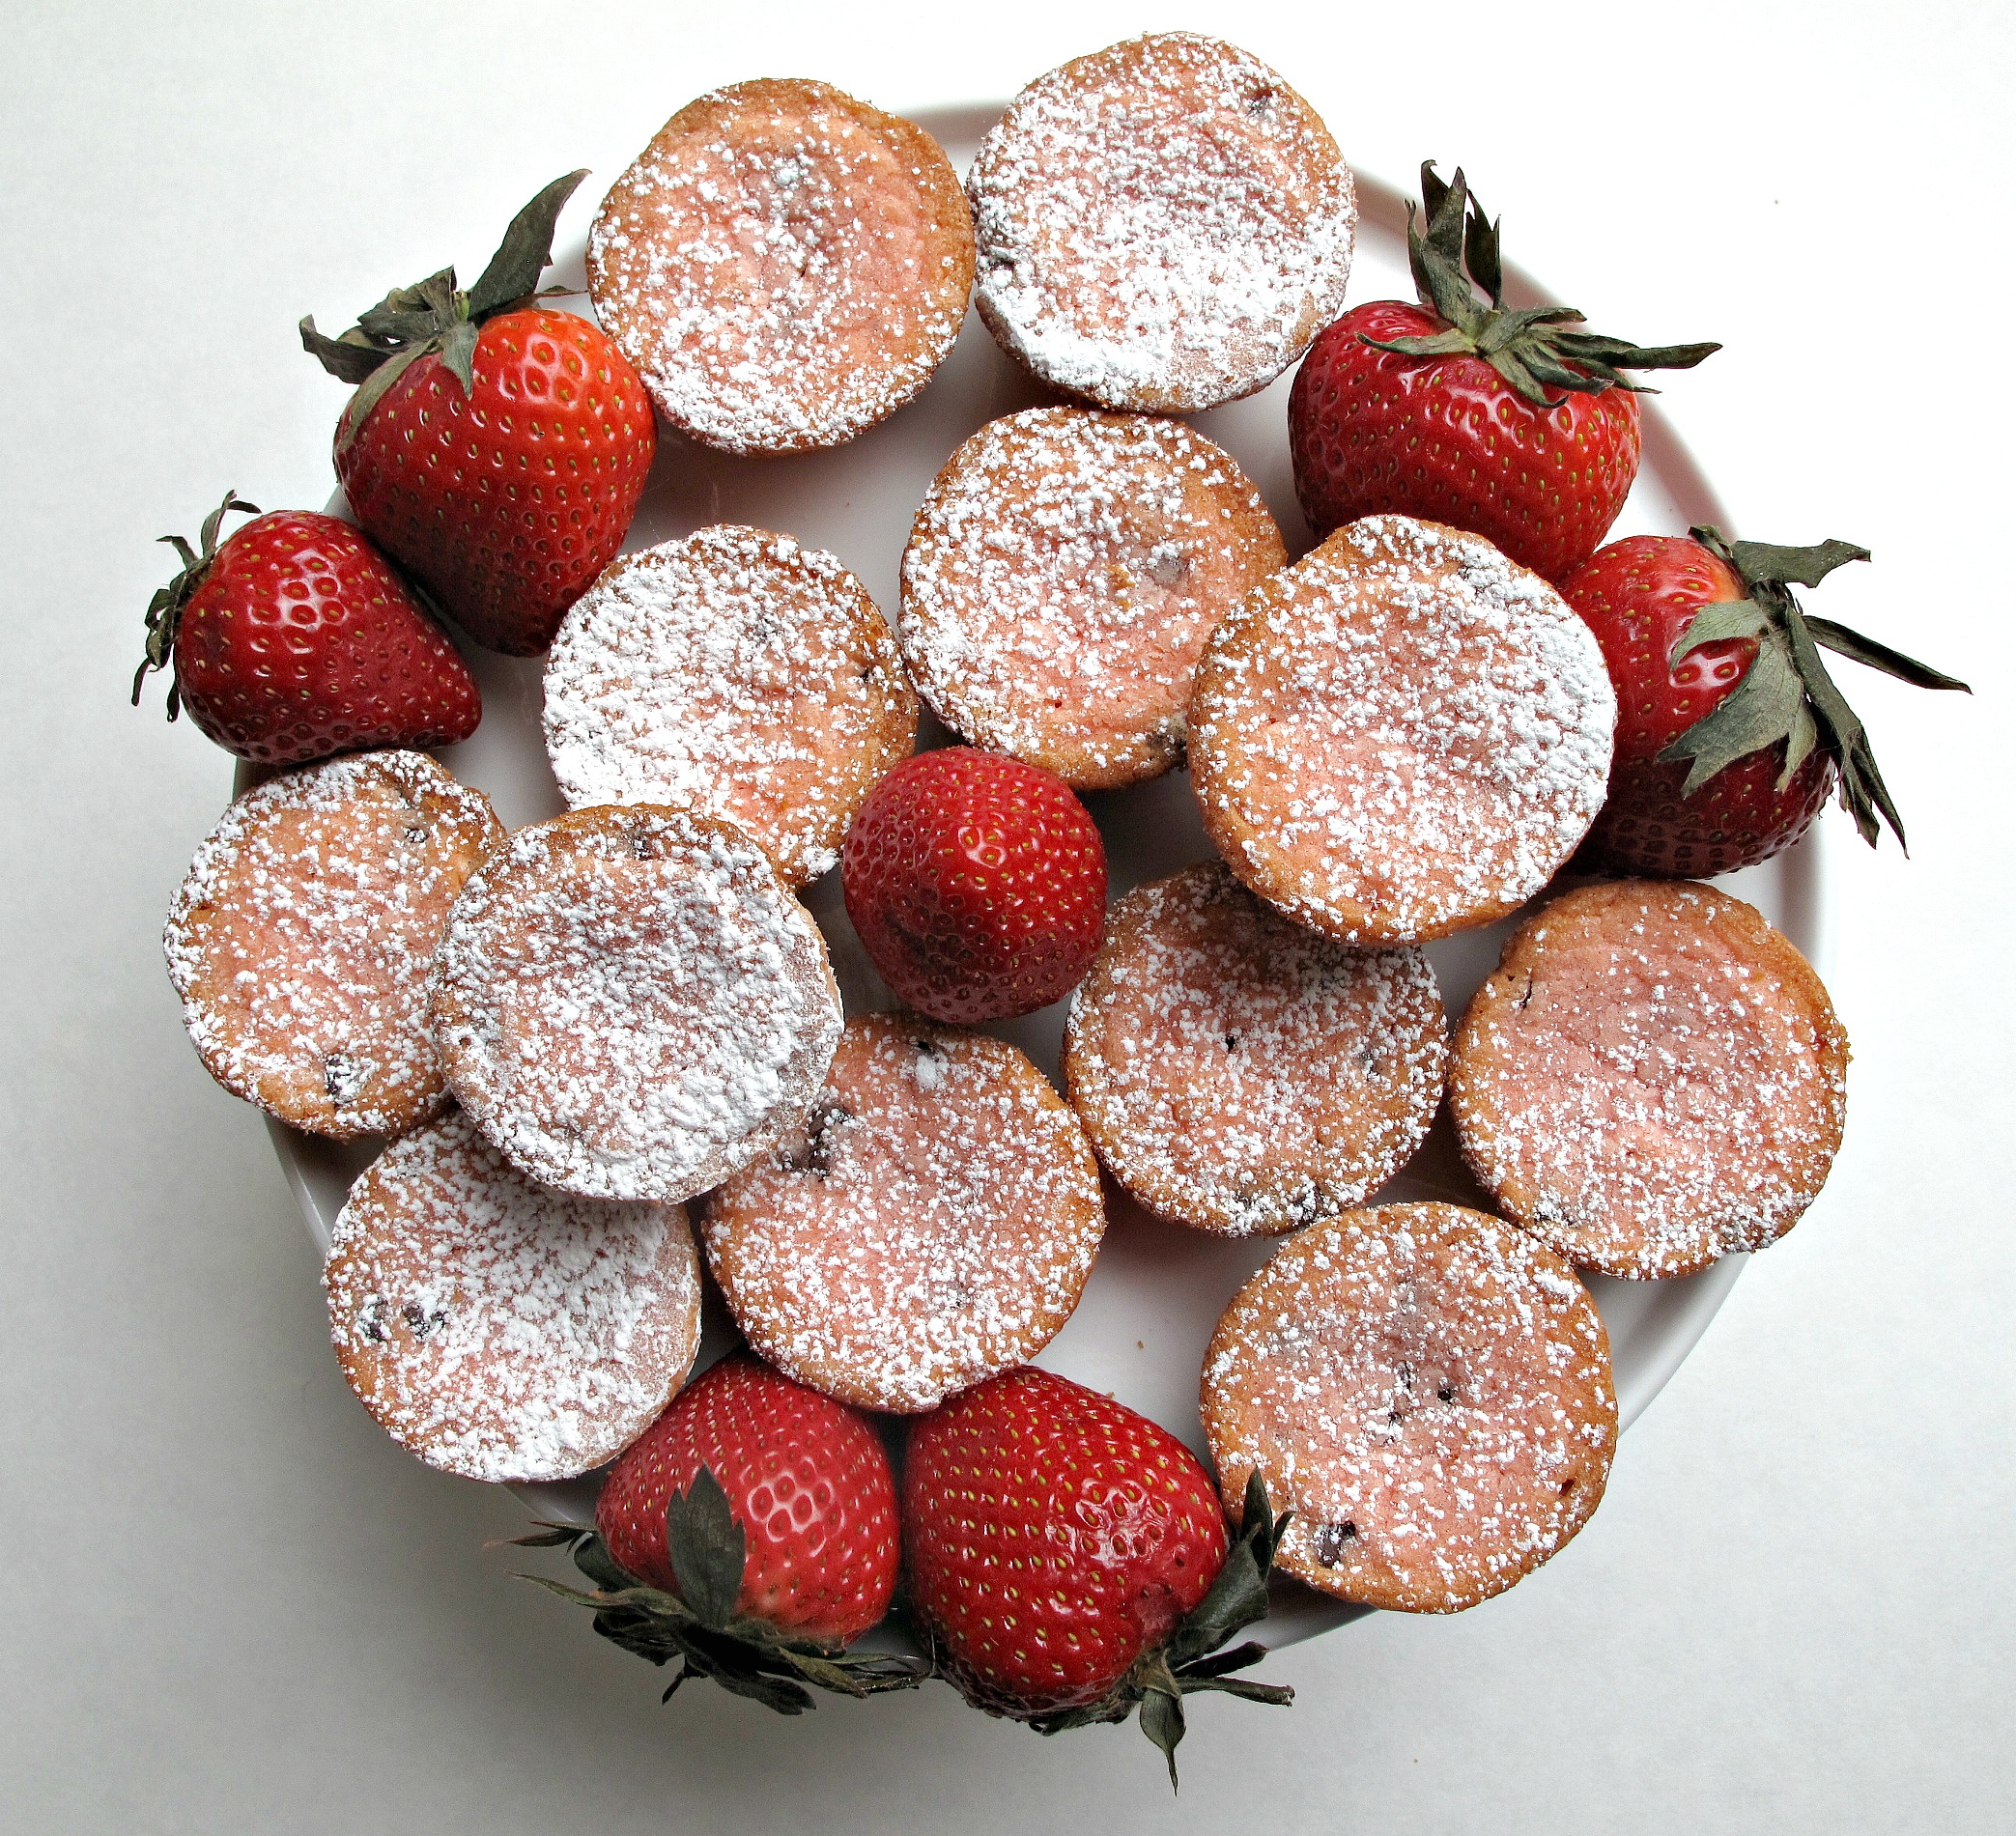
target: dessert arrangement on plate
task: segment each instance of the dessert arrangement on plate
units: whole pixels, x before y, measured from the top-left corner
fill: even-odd
[[[1196,1691],[1285,1703],[1242,1631],[1298,1595],[1410,1612],[1457,1612],[1513,1586],[1570,1540],[1602,1500],[1620,1424],[1609,1335],[1585,1280],[1680,1278],[1777,1239],[1818,1195],[1841,1138],[1848,1043],[1820,979],[1791,940],[1714,879],[1777,856],[1836,791],[1868,842],[1900,821],[1823,651],[1940,690],[1964,686],[1804,608],[1795,595],[1864,551],[1734,541],[1713,527],[1605,542],[1639,469],[1638,373],[1692,367],[1717,346],[1634,347],[1560,307],[1509,306],[1497,230],[1465,185],[1424,165],[1406,243],[1418,298],[1348,304],[1359,192],[1324,123],[1279,73],[1218,40],[1162,33],[1075,59],[1029,83],[985,134],[964,181],[929,131],[813,80],[740,82],[682,107],[602,199],[585,244],[589,317],[541,288],[577,172],[533,198],[471,288],[444,268],[305,347],[354,390],[334,438],[347,518],[223,501],[148,612],[147,661],[205,733],[254,767],[173,900],[167,963],[206,1069],[293,1131],[375,1150],[333,1221],[324,1277],[334,1350],[357,1398],[399,1445],[446,1473],[526,1485],[597,1480],[595,1503],[521,1539],[568,1551],[585,1587],[543,1579],[625,1649],[784,1710],[944,1678],[978,1707],[1050,1731],[1134,1715],[1171,1762]],[[916,512],[890,607],[835,553],[731,521],[628,548],[653,466],[820,452],[858,438],[931,386],[970,304],[1044,400],[967,426]],[[1218,1294],[1189,1414],[1160,1421],[1036,1361],[1067,1326],[1121,1219],[1152,1256],[1205,1238],[1253,1251]],[[439,759],[484,718],[465,645],[543,662],[539,727],[562,813],[511,829]],[[1299,359],[1281,439],[1317,546],[1297,559],[1241,464],[1183,418],[1264,389]],[[1153,875],[1109,873],[1108,845],[1174,820],[1151,781],[1186,773],[1194,845]],[[1428,946],[1500,926],[1498,967],[1454,1015]],[[1444,1116],[1469,1186],[1406,1179]],[[1065,1003],[1056,1063],[998,1034]]]

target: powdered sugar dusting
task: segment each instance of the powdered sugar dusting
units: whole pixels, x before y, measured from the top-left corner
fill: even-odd
[[[709,444],[736,453],[785,452],[838,443],[891,413],[922,389],[951,346],[962,321],[973,273],[972,233],[954,170],[927,132],[819,82],[761,80],[707,93],[675,115],[610,191],[589,232],[587,271],[595,308],[669,421]]]
[[[1440,1103],[1447,1054],[1442,1007],[1433,971],[1418,949],[1357,952],[1281,918],[1249,894],[1221,864],[1201,864],[1131,892],[1112,911],[1098,959],[1072,1000],[1063,1060],[1068,1092],[1106,1168],[1139,1200],[1163,1215],[1224,1234],[1280,1233],[1354,1206],[1395,1173],[1420,1144]]]
[[[914,749],[919,707],[892,635],[868,593],[836,556],[757,528],[722,524],[621,557],[567,613],[545,665],[544,729],[554,775],[570,805],[666,804],[700,808],[731,820],[764,845],[787,878],[801,886],[832,868],[848,824],[877,778]]]
[[[183,1003],[185,1023],[208,1070],[225,1087],[297,1127],[337,1139],[402,1131],[440,1110],[446,1084],[425,1022],[427,972],[451,905],[467,878],[503,833],[484,795],[460,783],[423,752],[393,750],[336,757],[270,779],[238,798],[200,847],[170,907],[164,937],[169,973]]]
[[[1176,32],[1138,39],[1067,63],[1027,86],[983,142],[967,180],[979,254],[977,302],[999,342],[1047,383],[1113,407],[1189,411],[1254,391],[1276,377],[1340,311],[1349,276],[1356,216],[1353,182],[1321,120],[1277,73],[1247,53],[1214,39]]]
[[[657,1203],[608,1203],[562,1195],[526,1180],[458,1113],[397,1142],[359,1178],[336,1222],[324,1274],[333,1342],[350,1381],[371,1413],[400,1444],[441,1470],[492,1482],[552,1481],[576,1476],[610,1459],[648,1426],[678,1388],[697,1349],[700,1323],[697,1259],[682,1207]]]
[[[701,1235],[711,1266],[751,1345],[792,1377],[866,1407],[913,1413],[1036,1354],[1069,1318],[1099,1245],[1104,1220],[1096,1165],[1074,1116],[1029,1059],[1008,1043],[896,1014],[853,1018],[804,1131],[724,1185],[711,1199]]]
[[[1202,663],[1191,712],[1191,766],[1207,832],[1247,885],[1290,915],[1347,942],[1420,941],[1489,921],[1513,910],[1541,890],[1584,835],[1604,796],[1616,712],[1614,695],[1595,636],[1549,584],[1513,563],[1484,539],[1405,517],[1379,515],[1347,526],[1262,587],[1221,623]]]
[[[519,831],[466,890],[453,914],[434,970],[433,1026],[456,1095],[487,1136],[531,1177],[591,1198],[682,1200],[709,1187],[758,1153],[802,1115],[826,1069],[842,1019],[819,929],[757,847],[731,825],[686,810],[640,806],[584,810]]]
[[[1509,941],[1499,970],[1479,991],[1461,1028],[1453,1101],[1464,1153],[1481,1181],[1511,1215],[1570,1259],[1629,1279],[1689,1273],[1733,1251],[1761,1249],[1790,1229],[1822,1188],[1842,1135],[1848,1046],[1824,989],[1799,953],[1749,906],[1702,886],[1640,881],[1577,890],[1548,905]]]
[[[1505,1589],[1557,1551],[1585,1522],[1601,1499],[1617,1438],[1607,1340],[1597,1312],[1567,1263],[1509,1224],[1458,1206],[1425,1203],[1354,1212],[1292,1237],[1232,1302],[1213,1338],[1204,1368],[1203,1416],[1226,1497],[1235,1500],[1257,1465],[1275,1508],[1295,1512],[1276,1559],[1286,1571],[1340,1597],[1409,1611],[1459,1611]]]
[[[1181,756],[1184,714],[1199,656],[1219,616],[1287,559],[1278,531],[1257,491],[1230,456],[1178,421],[1068,408],[1045,408],[1008,416],[981,428],[953,454],[918,515],[903,559],[899,637],[922,692],[942,720],[974,744],[1052,769],[1079,787],[1110,788],[1160,773]]]

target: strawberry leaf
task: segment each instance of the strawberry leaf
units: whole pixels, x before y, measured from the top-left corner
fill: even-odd
[[[1747,581],[1756,584],[1818,586],[1828,574],[1850,561],[1870,561],[1869,551],[1849,542],[1832,539],[1813,547],[1790,547],[1744,542],[1727,543],[1728,557]]]
[[[740,1593],[746,1561],[746,1535],[712,1469],[702,1463],[687,1492],[674,1492],[667,1504],[667,1550],[680,1595],[702,1624],[716,1630],[727,1626]]]
[[[1786,789],[1819,742],[1819,726],[1806,700],[1803,697],[1795,715],[1792,728],[1785,741],[1783,764],[1774,788],[1781,792]]]
[[[1139,1719],[1142,1731],[1164,1754],[1173,1794],[1179,1789],[1175,1751],[1186,1733],[1185,1717],[1180,1691],[1171,1678],[1149,1681],[1141,1700]]]
[[[536,1520],[533,1532],[522,1537],[501,1539],[486,1544],[486,1548],[497,1546],[531,1547],[535,1548],[569,1546],[582,1540],[584,1534],[582,1525]]]
[[[1502,219],[1489,221],[1473,198],[1466,222],[1463,242],[1464,261],[1471,276],[1489,297],[1494,309],[1503,306],[1503,287],[1500,243]]]
[[[388,353],[383,348],[373,345],[357,327],[353,327],[334,340],[320,332],[310,314],[299,322],[298,330],[304,349],[321,362],[326,371],[354,385],[362,381],[384,361]]]
[[[468,295],[469,316],[478,321],[532,294],[543,269],[551,265],[553,241],[560,212],[588,172],[582,168],[552,181],[513,217],[496,253]]]
[[[1657,368],[1683,369],[1694,367],[1722,347],[1711,342],[1657,347],[1640,347],[1604,334],[1569,331],[1560,334],[1554,341],[1563,353],[1587,366],[1613,365],[1637,369]]]
[[[1972,693],[1968,685],[1834,622],[1804,613],[1806,627],[1816,644],[1917,687]]]
[[[385,360],[367,376],[347,404],[339,425],[338,441],[345,445],[354,438],[372,410],[412,364],[433,348],[432,344],[416,344],[387,354]]]
[[[443,365],[460,382],[466,400],[473,393],[473,360],[479,328],[475,323],[466,319],[455,324],[442,334],[439,346]]]
[[[1668,667],[1676,667],[1689,652],[1703,645],[1737,638],[1757,638],[1772,623],[1771,613],[1754,599],[1713,602],[1702,607],[1669,652]]]
[[[1759,651],[1737,685],[1718,705],[1657,755],[1663,760],[1686,760],[1690,765],[1681,795],[1691,796],[1707,780],[1738,759],[1786,739],[1792,732],[1804,698],[1804,687],[1782,634],[1773,631],[1759,637]]]
[[[635,1580],[610,1558],[606,1542],[599,1534],[591,1534],[579,1541],[571,1553],[577,1568],[604,1592],[618,1592],[635,1587]]]

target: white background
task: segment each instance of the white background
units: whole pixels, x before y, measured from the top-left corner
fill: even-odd
[[[6,663],[0,1206],[0,1828],[28,1831],[926,1829],[1581,1830],[1989,1830],[2010,1823],[2012,1399],[2007,758],[2010,643],[2010,13],[1991,4],[1554,10],[1444,0],[1434,6],[889,6],[864,25],[843,5],[32,6],[10,5],[0,217],[16,281],[2,325]],[[677,105],[717,81],[814,74],[894,108],[1003,95],[1062,59],[1147,28],[1212,29],[1261,53],[1317,103],[1354,164],[1405,183],[1425,155],[1466,164],[1519,260],[1609,330],[1649,342],[1719,336],[1729,347],[1664,398],[1748,537],[1863,542],[1878,559],[1829,580],[1821,608],[1972,680],[1973,701],[1854,683],[1915,848],[1866,853],[1835,813],[1836,1001],[1856,1045],[1847,1145],[1808,1220],[1748,1270],[1697,1353],[1624,1445],[1604,1508],[1570,1551],[1507,1596],[1453,1621],[1377,1617],[1268,1664],[1299,1696],[1289,1712],[1207,1700],[1196,1708],[1178,1804],[1137,1734],[1098,1729],[1046,1742],[931,1691],[784,1722],[700,1687],[659,1709],[653,1673],[598,1641],[482,1545],[523,1521],[507,1495],[432,1474],[391,1447],[350,1398],[327,1349],[314,1260],[256,1116],[211,1086],[185,1042],[157,951],[159,914],[228,791],[230,763],[191,730],[124,705],[164,530],[188,532],[229,485],[268,506],[322,504],[340,390],[298,350],[300,312],[337,328],[393,281],[486,257],[505,215],[554,172],[591,164],[593,196]]]

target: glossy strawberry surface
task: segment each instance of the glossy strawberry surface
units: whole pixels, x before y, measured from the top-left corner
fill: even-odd
[[[1364,337],[1390,341],[1430,336],[1448,329],[1447,322],[1418,305],[1387,299],[1357,306],[1318,336],[1294,381],[1290,398],[1290,444],[1297,494],[1308,522],[1319,536],[1366,515],[1400,512],[1482,534],[1522,565],[1554,580],[1590,556],[1620,513],[1635,476],[1640,457],[1639,409],[1627,389],[1566,393],[1555,408],[1526,401],[1485,358],[1467,353],[1417,356],[1373,349]]]
[[[721,1360],[684,1389],[655,1425],[616,1463],[598,1503],[596,1523],[615,1563],[649,1586],[678,1594],[667,1549],[667,1507],[673,1493],[688,1491],[703,1463],[713,1472],[746,1536],[746,1556],[737,1612],[763,1620],[781,1633],[849,1644],[887,1614],[900,1563],[896,1499],[887,1453],[866,1415],[789,1379],[744,1351]]]
[[[1833,761],[1820,749],[1811,753],[1782,789],[1777,785],[1785,755],[1779,744],[1738,759],[1683,797],[1688,763],[1657,756],[1731,694],[1757,654],[1755,639],[1736,638],[1696,646],[1673,662],[1670,655],[1703,605],[1745,599],[1747,590],[1738,573],[1701,544],[1688,537],[1638,536],[1607,545],[1562,581],[1562,591],[1599,638],[1617,696],[1619,715],[1608,791],[1586,846],[1601,862],[1646,876],[1696,878],[1729,871],[1769,859],[1799,838],[1821,810],[1835,780]]]
[[[961,1025],[1031,1012],[1061,998],[1084,976],[1099,945],[1106,907],[1106,862],[1100,833],[1073,792],[1055,774],[1004,755],[956,747],[921,753],[894,769],[873,789],[849,831],[840,860],[846,911],[877,969],[900,1001],[933,1019]]]
[[[938,1642],[941,1662],[964,1694],[999,1713],[1033,1715],[1095,1702],[1113,1690],[1144,1652],[1160,1645],[1202,1601],[1226,1560],[1227,1534],[1214,1487],[1195,1455],[1160,1426],[1111,1398],[1042,1370],[1023,1367],[983,1382],[917,1421],[910,1430],[903,1481],[903,1520],[909,1599]]]
[[[632,365],[592,322],[572,314],[528,306],[486,320],[475,341],[472,391],[467,393],[437,352],[418,357],[367,413],[353,438],[337,438],[338,476],[360,525],[425,586],[476,642],[513,655],[544,652],[565,611],[622,548],[656,450],[652,407]]]
[[[258,516],[220,544],[182,611],[172,645],[175,678],[182,704],[207,737],[238,755],[270,766],[301,763],[350,749],[380,747],[421,748],[465,740],[481,720],[480,696],[467,665],[441,628],[421,609],[389,564],[355,527],[315,512],[283,511]]]

